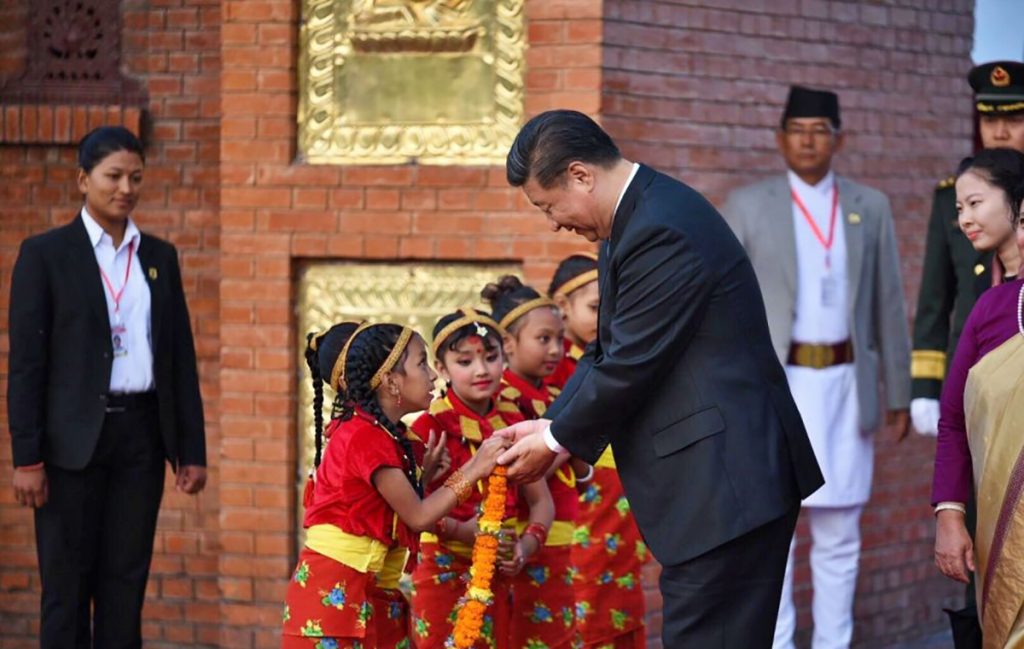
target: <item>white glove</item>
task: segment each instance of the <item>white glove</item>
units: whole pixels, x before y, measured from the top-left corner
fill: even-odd
[[[910,412],[913,425],[917,432],[923,436],[937,436],[938,430],[938,423],[940,415],[940,404],[938,400],[927,398],[916,398],[911,401],[910,408]]]

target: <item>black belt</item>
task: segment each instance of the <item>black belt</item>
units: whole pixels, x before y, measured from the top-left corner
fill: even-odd
[[[134,393],[113,393],[106,395],[106,412],[110,413],[115,412],[124,412],[134,410],[153,408],[157,407],[157,392],[154,390],[151,391]]]

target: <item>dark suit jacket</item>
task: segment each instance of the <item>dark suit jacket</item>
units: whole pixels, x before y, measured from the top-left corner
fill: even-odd
[[[83,469],[92,457],[103,424],[113,356],[111,336],[103,285],[91,243],[80,215],[69,224],[24,240],[13,271],[10,304],[8,394],[8,413],[15,467],[41,462],[71,470]],[[159,407],[159,425],[167,457],[173,465],[206,465],[204,423],[192,333],[175,248],[170,243],[143,233],[137,253],[151,293],[151,332],[155,382]]]
[[[753,268],[741,245],[713,206],[692,188],[641,165],[615,215],[611,236],[600,257],[599,336],[548,413],[555,438],[574,454],[593,464],[610,442],[635,517],[655,557],[666,566],[687,561],[787,513],[824,482],[769,335],[764,305]]]

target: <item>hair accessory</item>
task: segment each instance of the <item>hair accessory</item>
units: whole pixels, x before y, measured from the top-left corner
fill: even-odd
[[[456,497],[458,505],[463,503],[473,494],[473,484],[467,480],[461,469],[455,469],[442,485],[452,490]]]
[[[577,289],[591,282],[598,280],[598,269],[590,269],[563,283],[554,293],[554,297],[563,296],[567,296]]]
[[[463,315],[447,325],[435,336],[431,347],[435,358],[439,358],[441,349],[445,341],[457,330],[468,325],[474,325],[476,329],[476,334],[483,338],[489,333],[485,327],[490,327],[500,335],[502,330],[494,320],[488,316],[468,307],[464,307],[459,310]]]
[[[331,386],[339,393],[346,391],[345,371],[345,367],[347,360],[347,356],[353,342],[360,333],[373,325],[365,322],[358,326],[351,336],[347,340],[333,366],[330,380]]]
[[[532,310],[543,307],[554,307],[555,303],[550,298],[544,297],[538,297],[523,303],[514,308],[505,315],[498,324],[502,330],[507,330],[509,326],[522,316]]]
[[[381,385],[384,375],[393,370],[395,365],[405,350],[412,337],[413,330],[408,327],[403,327],[395,344],[390,353],[381,366],[371,378],[369,386],[372,391]]]

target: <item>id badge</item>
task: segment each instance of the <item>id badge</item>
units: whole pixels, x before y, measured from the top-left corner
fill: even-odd
[[[122,324],[116,324],[111,327],[113,353],[115,358],[127,356],[128,351],[126,345],[126,336],[127,332],[126,327]]]
[[[821,303],[823,307],[832,308],[838,306],[837,302],[839,293],[839,288],[837,279],[831,275],[827,275],[822,278],[821,285]]]

